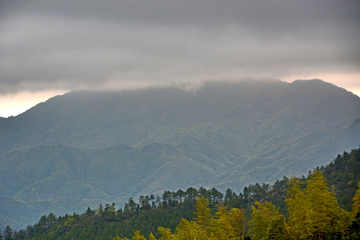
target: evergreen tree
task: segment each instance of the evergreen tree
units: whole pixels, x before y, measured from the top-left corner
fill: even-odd
[[[104,211],[104,208],[102,204],[100,204],[98,209],[96,211],[97,214],[102,215]]]
[[[7,225],[4,231],[4,240],[11,240],[13,239],[13,235],[14,233],[12,229],[9,225]]]
[[[187,197],[186,198],[187,201],[191,203],[195,201],[196,199],[197,194],[198,196],[198,192],[195,188],[191,187],[187,189],[186,194]]]
[[[236,194],[229,188],[228,187],[225,193],[225,202],[230,201],[236,198]]]
[[[182,202],[183,197],[184,199],[185,193],[183,190],[179,189],[178,190],[176,193],[178,200],[179,198],[179,202],[181,205]]]
[[[210,192],[212,199],[214,204],[221,201],[223,197],[223,194],[214,187],[213,187]]]
[[[47,227],[50,227],[51,226],[56,222],[57,218],[55,215],[56,214],[50,213],[47,217]]]
[[[354,220],[352,221],[347,230],[348,234],[349,235],[345,238],[348,239],[352,239],[350,240],[356,239],[360,239],[360,212],[358,212]]]

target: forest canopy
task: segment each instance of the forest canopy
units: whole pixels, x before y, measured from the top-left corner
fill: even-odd
[[[28,226],[26,230],[14,231],[8,225],[3,233],[5,239],[155,239],[327,239],[357,239],[360,235],[360,178],[360,148],[338,156],[329,166],[313,169],[307,177],[295,177],[279,179],[271,186],[267,184],[255,184],[245,187],[243,193],[237,194],[229,188],[224,194],[214,188],[210,189],[201,188],[197,189],[191,187],[186,190],[166,191],[161,195],[140,196],[138,200],[130,198],[123,208],[117,209],[115,204],[102,204],[96,209],[89,209],[84,213],[61,216],[57,217],[53,214],[41,217],[38,223]],[[345,191],[349,193],[346,198],[340,193]]]

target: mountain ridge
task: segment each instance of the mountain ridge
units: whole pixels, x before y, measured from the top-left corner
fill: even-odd
[[[100,202],[115,202],[121,206],[129,197],[188,187],[214,187],[224,190],[229,187],[238,192],[246,185],[258,182],[270,182],[288,175],[302,175],[314,167],[326,164],[338,154],[360,146],[360,98],[331,84],[319,80],[286,82],[266,82],[208,83],[193,92],[174,87],[117,92],[70,92],[64,95],[54,97],[16,117],[0,120],[0,151],[0,192],[6,201],[23,202],[30,211],[40,211],[37,206],[45,200],[48,208],[56,208],[59,215],[63,211],[82,211],[89,206],[93,208]],[[67,205],[72,201],[73,207]]]

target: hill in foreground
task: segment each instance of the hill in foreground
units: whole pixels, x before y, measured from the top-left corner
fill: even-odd
[[[115,204],[100,205],[97,209],[87,209],[83,214],[74,214],[56,217],[53,213],[42,216],[36,224],[16,233],[14,239],[30,239],[34,237],[38,239],[112,239],[116,236],[132,238],[136,229],[147,238],[152,233],[158,238],[162,235],[160,227],[165,227],[175,233],[175,226],[179,227],[176,232],[179,238],[181,228],[194,239],[198,231],[197,224],[201,224],[197,214],[202,212],[195,200],[202,196],[209,200],[209,212],[202,210],[209,219],[209,231],[219,237],[225,233],[227,237],[219,238],[226,239],[250,239],[249,235],[254,239],[262,239],[260,235],[272,235],[272,239],[292,239],[300,234],[299,239],[309,239],[311,235],[326,239],[358,239],[359,234],[360,212],[357,217],[357,221],[350,222],[355,219],[356,211],[360,211],[360,191],[358,184],[360,179],[360,149],[354,149],[350,153],[344,152],[325,167],[310,172],[307,178],[290,179],[286,177],[276,181],[273,185],[265,184],[256,184],[245,187],[243,193],[237,194],[228,188],[223,194],[214,188],[208,190],[202,187],[198,189],[190,188],[172,192],[166,191],[160,196],[156,197],[152,195],[140,196],[138,201],[132,198],[126,203],[124,208],[117,209]],[[194,224],[187,224],[187,220],[197,220]],[[353,201],[357,189],[357,205]],[[320,220],[322,229],[316,229]],[[302,187],[296,191],[298,183]],[[296,216],[297,211],[301,212],[300,216]],[[332,207],[320,207],[332,204]],[[285,221],[287,231],[283,228]],[[215,230],[224,227],[223,231]],[[349,213],[353,205],[353,213]],[[138,237],[132,239],[144,239]],[[293,225],[303,226],[300,228]]]

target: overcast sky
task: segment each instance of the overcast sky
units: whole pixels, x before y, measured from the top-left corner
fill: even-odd
[[[234,80],[246,78],[256,79],[260,78],[279,79],[286,81],[301,79],[319,78],[360,95],[360,0],[242,0],[109,0],[96,1],[86,0],[23,0],[0,0],[0,116],[15,115],[39,101],[43,101],[53,95],[75,89],[111,89],[183,82],[196,82],[221,79]],[[21,105],[25,109],[12,113]]]

